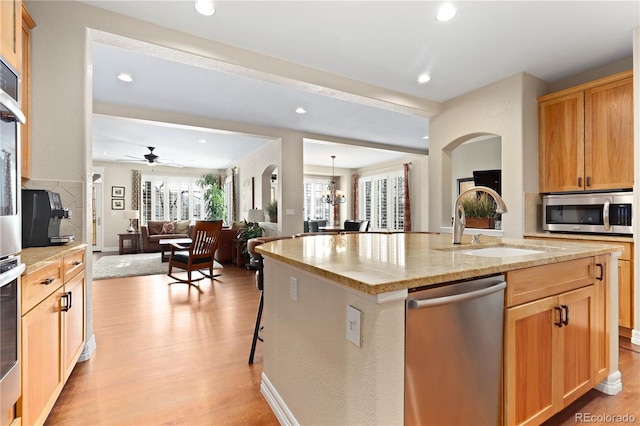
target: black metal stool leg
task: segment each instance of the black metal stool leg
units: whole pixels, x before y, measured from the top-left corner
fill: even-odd
[[[259,304],[254,332],[252,344],[249,358],[248,363],[253,365],[253,361],[257,342],[257,340],[263,340],[259,335],[262,311],[263,309],[263,290],[261,290],[261,294]]]

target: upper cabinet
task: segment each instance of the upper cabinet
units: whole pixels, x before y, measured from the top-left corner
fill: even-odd
[[[21,59],[22,39],[22,0],[2,0],[0,3],[0,53],[5,60],[15,69],[19,72],[21,72],[22,63]]]
[[[539,193],[588,190],[621,189],[633,187],[634,158],[633,147],[633,76],[630,70],[572,88],[539,97]]]

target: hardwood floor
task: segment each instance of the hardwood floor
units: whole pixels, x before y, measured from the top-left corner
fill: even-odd
[[[259,298],[253,277],[255,272],[229,266],[213,284],[207,279],[200,282],[201,292],[184,284],[167,284],[173,280],[164,275],[93,281],[94,330],[98,348],[90,360],[77,365],[46,423],[69,425],[231,424],[277,425],[277,420],[259,391],[262,368],[262,345],[258,344],[253,366],[247,364]]]
[[[172,281],[165,275],[93,281],[94,330],[98,348],[90,360],[77,365],[48,419],[46,425],[146,425],[169,424],[207,425],[230,424],[277,425],[277,420],[259,391],[262,368],[262,344],[258,343],[254,366],[247,363],[259,297],[254,281],[254,272],[228,265],[215,283],[207,279],[200,283],[202,293],[183,284],[167,284]],[[546,425],[567,425],[579,423],[574,413],[598,415],[632,414],[640,423],[640,347],[631,345],[628,339],[621,339],[620,360],[624,389],[619,395],[612,397],[593,390],[546,423]]]

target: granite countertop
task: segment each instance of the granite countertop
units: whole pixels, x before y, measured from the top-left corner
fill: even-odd
[[[480,245],[471,245],[471,236],[464,234],[461,245],[453,245],[451,235],[418,233],[362,233],[358,234],[318,235],[272,241],[259,246],[255,249],[266,257],[275,259],[368,294],[378,294],[498,273],[529,267],[621,251],[622,247],[614,244],[565,242],[553,240],[519,240],[483,237]],[[544,251],[543,253],[496,258],[466,255],[459,252],[475,248],[502,246],[501,245]]]
[[[74,241],[63,245],[59,245],[42,247],[32,247],[23,249],[20,253],[21,261],[26,265],[25,274],[32,272],[46,265],[50,262],[61,258],[73,251],[86,247],[87,243]]]
[[[608,235],[588,234],[573,234],[542,231],[524,233],[525,237],[545,238],[564,239],[597,241],[633,243],[633,236]]]

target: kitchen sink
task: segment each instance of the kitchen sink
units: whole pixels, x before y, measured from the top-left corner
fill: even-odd
[[[490,257],[501,258],[506,257],[530,255],[544,253],[544,251],[540,250],[528,249],[513,247],[485,247],[481,248],[473,249],[468,249],[457,251],[457,253],[468,255],[486,257]]]

